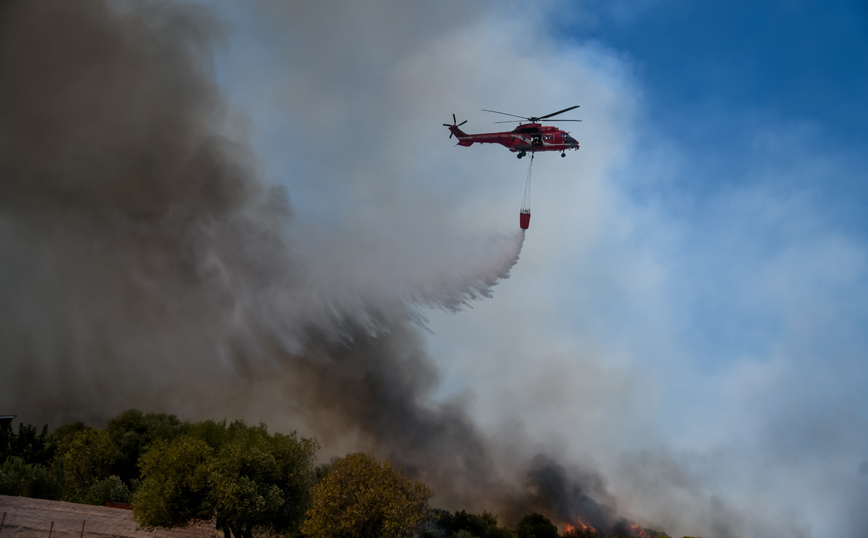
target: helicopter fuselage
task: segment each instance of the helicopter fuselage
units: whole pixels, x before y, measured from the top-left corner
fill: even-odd
[[[579,150],[579,143],[565,131],[552,126],[545,126],[538,123],[521,124],[512,131],[492,133],[468,134],[464,132],[456,125],[448,125],[450,131],[458,140],[458,146],[470,146],[476,143],[494,143],[502,145],[522,157],[528,152],[559,151],[563,156],[565,150]]]

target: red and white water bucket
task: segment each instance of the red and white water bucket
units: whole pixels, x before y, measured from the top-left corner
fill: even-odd
[[[530,210],[520,210],[520,228],[525,230],[529,228],[530,219],[531,215],[530,214]]]

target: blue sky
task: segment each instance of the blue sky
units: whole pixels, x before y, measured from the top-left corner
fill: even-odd
[[[621,3],[593,2],[581,3],[593,16],[555,29],[563,39],[596,39],[628,55],[644,85],[651,119],[655,121],[681,121],[677,124],[663,123],[664,129],[683,128],[682,123],[703,125],[685,120],[685,116],[694,112],[708,112],[743,120],[758,111],[772,119],[798,118],[823,124],[830,134],[846,142],[856,137],[865,139],[866,113],[862,102],[868,83],[864,67],[868,56],[868,7],[862,2],[732,2],[713,4],[685,1],[639,3],[637,8]],[[687,131],[692,136],[703,132]]]
[[[865,142],[868,137],[868,109],[863,105],[868,89],[868,6],[863,2],[736,2],[716,3],[674,1],[635,3],[581,2],[583,16],[567,17],[564,25],[553,16],[553,30],[562,40],[580,42],[596,40],[624,55],[642,86],[643,108],[648,120],[690,152],[695,169],[706,164],[729,167],[736,173],[710,178],[684,173],[677,186],[699,195],[723,184],[745,180],[745,167],[755,157],[750,134],[761,126],[807,124],[813,128],[810,152],[834,155],[861,174],[866,174]],[[836,205],[850,205],[845,224],[866,232],[863,211],[866,190],[859,178],[844,176],[826,177],[821,193]],[[794,146],[792,158],[799,159],[798,148]]]

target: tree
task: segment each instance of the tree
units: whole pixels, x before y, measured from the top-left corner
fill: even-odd
[[[20,458],[27,464],[50,465],[54,457],[56,448],[51,437],[48,433],[48,426],[43,426],[42,431],[38,434],[35,426],[21,423],[16,435],[11,427],[5,428],[0,428],[0,464],[7,460],[5,459],[15,457]]]
[[[209,465],[210,498],[218,518],[218,525],[228,537],[227,529],[237,536],[251,538],[254,528],[265,529],[279,533],[297,530],[310,504],[310,492],[315,480],[313,461],[318,445],[313,439],[298,439],[295,433],[288,435],[279,434],[269,435],[264,424],[250,428],[242,422],[235,422],[228,429],[228,438]]]
[[[433,509],[431,521],[434,527],[431,533],[439,536],[452,537],[463,531],[478,538],[514,538],[514,533],[505,527],[498,527],[497,518],[493,513],[485,511],[480,516],[464,511],[452,513],[446,510]]]
[[[141,456],[142,482],[134,503],[134,515],[139,524],[148,528],[185,526],[195,519],[217,516],[217,524],[227,537],[251,538],[255,530],[283,533],[296,531],[310,503],[310,489],[314,481],[313,461],[318,445],[313,439],[299,439],[295,433],[269,435],[264,424],[252,427],[240,421],[229,424],[208,421],[191,426],[188,433],[172,441],[158,440]]]
[[[63,499],[67,488],[68,482],[62,463],[53,464],[57,451],[57,444],[53,436],[49,435],[47,424],[38,434],[35,426],[22,424],[19,424],[17,435],[11,426],[0,427],[0,495],[22,496],[55,500]]]
[[[468,513],[463,510],[454,514],[451,523],[451,529],[453,532],[466,531],[472,535],[481,538],[487,538],[488,534],[489,522],[477,515]],[[495,524],[496,527],[496,519]]]
[[[63,462],[67,470],[78,482],[88,485],[94,481],[107,477],[111,466],[117,458],[117,449],[106,431],[88,428],[76,432],[66,439],[58,456]]]
[[[116,475],[112,475],[106,478],[93,482],[83,495],[81,501],[86,504],[99,505],[103,505],[108,502],[129,503],[131,499],[132,495],[128,486],[121,478]]]
[[[532,513],[522,518],[516,529],[517,538],[559,538],[557,528],[549,519],[542,515],[536,513]]]
[[[58,441],[58,451],[55,465],[61,465],[68,478],[68,488],[63,497],[75,502],[92,503],[102,503],[103,495],[91,495],[90,490],[97,482],[109,478],[111,469],[118,456],[118,452],[107,431],[95,429],[91,427],[85,427],[67,431]]]
[[[112,467],[112,473],[120,477],[126,484],[131,485],[140,477],[139,459],[149,445],[159,439],[170,441],[177,438],[185,432],[190,425],[179,420],[177,416],[164,413],[144,413],[137,409],[130,409],[109,420],[106,430],[117,448],[118,456]]]
[[[308,518],[302,529],[304,534],[313,538],[409,538],[415,535],[428,517],[429,508],[426,502],[432,493],[423,483],[406,478],[398,468],[388,461],[381,462],[370,455],[358,453],[349,455],[334,462],[332,469],[313,489],[313,507],[307,512]]]
[[[28,464],[22,457],[11,457],[0,465],[0,495],[20,496],[56,500],[62,500],[66,486],[66,477],[61,464],[51,467],[35,464]]]
[[[140,458],[143,480],[134,501],[134,517],[139,524],[146,528],[186,526],[192,519],[209,519],[213,512],[213,505],[209,501],[208,474],[208,461],[214,451],[207,443],[187,434],[173,441],[159,440],[152,444],[150,449]]]
[[[497,517],[489,512],[485,511],[479,516],[489,524],[487,536],[489,538],[514,538],[516,534],[507,527],[498,526]]]

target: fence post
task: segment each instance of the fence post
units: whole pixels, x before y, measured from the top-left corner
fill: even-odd
[[[83,538],[83,534],[85,526],[85,524],[86,520],[83,520],[80,536],[80,538]]]
[[[53,530],[53,526],[54,522],[52,520],[50,527],[48,538],[51,538],[51,535]]]

